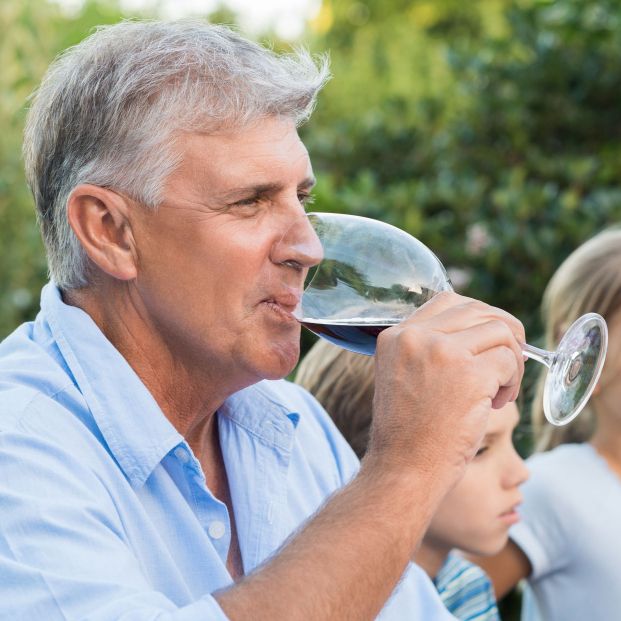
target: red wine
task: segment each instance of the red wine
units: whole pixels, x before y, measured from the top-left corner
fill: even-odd
[[[356,319],[343,321],[333,320],[326,320],[322,321],[309,319],[301,320],[302,325],[319,336],[339,346],[356,353],[371,355],[375,353],[377,337],[382,331],[398,322],[397,319],[393,321],[369,318],[370,319]]]

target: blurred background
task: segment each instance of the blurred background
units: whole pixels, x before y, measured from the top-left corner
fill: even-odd
[[[509,310],[525,323],[531,344],[541,342],[539,309],[542,291],[555,268],[578,245],[604,227],[621,222],[621,4],[616,0],[322,0],[159,0],[1,0],[0,15],[0,339],[37,312],[39,291],[46,278],[46,266],[30,195],[24,180],[20,149],[26,101],[54,55],[85,37],[96,25],[118,21],[121,17],[200,17],[237,26],[249,36],[285,50],[298,43],[331,55],[334,78],[321,96],[316,113],[302,131],[318,176],[316,209],[327,211],[344,211],[379,218],[405,229],[431,247],[447,267],[457,290]],[[527,375],[523,393],[524,426],[535,368]],[[521,441],[522,453],[530,451],[527,440]],[[314,338],[305,333],[304,349]]]

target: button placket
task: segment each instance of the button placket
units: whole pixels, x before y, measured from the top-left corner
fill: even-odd
[[[181,463],[185,465],[189,463],[190,459],[190,454],[186,449],[180,446],[174,450],[174,454]]]
[[[196,463],[187,466],[193,473],[192,479],[194,486],[193,496],[196,504],[197,516],[205,532],[224,563],[226,563],[230,542],[230,525],[228,511],[225,505],[212,494],[208,487],[200,466]]]

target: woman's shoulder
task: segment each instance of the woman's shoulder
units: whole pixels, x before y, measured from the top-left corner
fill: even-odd
[[[538,490],[547,494],[554,490],[560,494],[568,487],[573,490],[584,488],[589,489],[593,484],[594,475],[598,474],[602,467],[602,460],[592,446],[587,443],[577,443],[561,445],[549,451],[537,453],[528,458],[526,462],[529,470],[530,476],[522,488],[527,493],[536,494]],[[597,475],[596,479],[601,479]]]
[[[561,466],[571,468],[578,466],[582,467],[587,463],[594,462],[595,452],[591,445],[587,443],[573,443],[571,444],[562,444],[549,451],[535,453],[528,458],[526,462],[531,470],[538,469],[544,469],[549,470],[553,465],[556,471]]]

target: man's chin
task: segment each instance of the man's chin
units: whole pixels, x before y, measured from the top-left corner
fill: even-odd
[[[282,345],[274,351],[270,361],[265,366],[263,375],[264,379],[275,380],[287,377],[295,368],[300,356],[300,347],[299,342]]]

